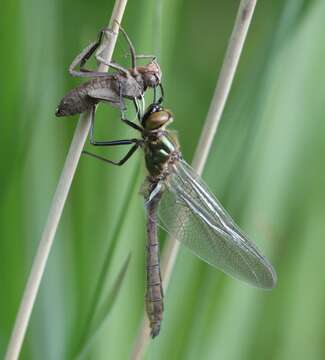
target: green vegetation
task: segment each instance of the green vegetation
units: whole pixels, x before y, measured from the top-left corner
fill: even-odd
[[[324,99],[325,95],[324,66],[325,51],[324,38],[325,2],[318,0],[259,1],[232,91],[207,163],[204,179],[236,220],[270,259],[279,274],[278,286],[270,292],[255,289],[225,276],[193,256],[186,248],[181,250],[166,298],[165,314],[161,334],[149,347],[146,359],[187,359],[254,360],[323,359],[325,325],[323,313],[325,293],[324,163],[325,143]],[[2,82],[0,101],[0,255],[0,355],[4,353],[23,290],[76,123],[77,118],[55,118],[55,107],[65,92],[80,81],[69,76],[67,68],[74,56],[91,41],[108,21],[113,2],[100,0],[95,2],[34,0],[26,2],[15,0],[3,3],[0,30]],[[121,168],[110,166],[90,158],[82,157],[78,168],[32,316],[21,359],[69,360],[80,342],[97,281],[107,252],[111,254],[102,292],[103,307],[109,307],[110,311],[89,348],[89,359],[128,359],[143,314],[145,277],[144,258],[145,234],[143,200],[138,194],[145,172],[140,153]],[[190,162],[206,115],[234,21],[239,1],[197,1],[163,0],[160,19],[154,0],[129,1],[123,23],[139,53],[159,53],[166,93],[165,103],[175,114],[174,128],[178,131],[184,157]],[[118,120],[118,111],[101,104],[97,117],[96,137],[104,139],[122,139],[135,134]],[[115,60],[127,64],[125,43],[120,39]],[[116,277],[123,278],[123,269],[131,252],[130,262],[115,301]],[[103,150],[98,153],[118,158],[123,149]]]

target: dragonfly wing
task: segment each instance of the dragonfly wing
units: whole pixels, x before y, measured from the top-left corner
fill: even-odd
[[[159,217],[163,227],[174,237],[184,244],[199,257],[211,265],[234,277],[261,288],[274,288],[277,279],[276,274],[272,266],[256,247],[239,228],[199,177],[194,172],[192,168],[184,161],[180,160],[177,164],[173,165],[173,169],[168,178],[159,207]]]

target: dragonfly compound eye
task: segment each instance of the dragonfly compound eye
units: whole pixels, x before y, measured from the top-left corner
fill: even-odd
[[[146,120],[145,126],[147,130],[154,130],[166,126],[171,122],[173,121],[173,116],[171,112],[167,110],[164,110],[166,109],[155,112],[153,112]]]

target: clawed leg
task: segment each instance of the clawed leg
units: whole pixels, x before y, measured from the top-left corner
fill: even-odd
[[[93,42],[86,47],[80,54],[78,54],[69,67],[69,73],[73,76],[78,77],[76,76],[83,77],[103,77],[107,76],[107,72],[99,72],[90,70],[84,67],[86,63],[94,53],[97,49],[97,53],[101,53],[105,45],[101,44],[104,33],[106,34],[115,34],[109,29],[105,29],[99,32],[97,41]],[[113,62],[109,63],[99,55],[95,55],[97,61],[124,73],[127,74],[128,70],[117,64]],[[79,66],[79,70],[75,69]]]
[[[73,76],[88,77],[103,76],[107,76],[107,73],[103,72],[96,72],[85,68],[84,66],[85,64],[96,50],[99,46],[102,40],[103,35],[103,31],[101,31],[98,36],[98,37],[97,41],[93,42],[86,47],[80,54],[78,54],[69,67],[69,73]],[[79,70],[76,70],[76,68],[79,64]]]
[[[139,140],[137,139],[125,139],[121,140],[103,141],[95,141],[94,139],[90,139],[90,141],[91,145],[96,146],[110,146],[125,145],[129,145],[133,144],[138,143]]]
[[[99,141],[95,140],[94,136],[95,126],[95,106],[94,106],[91,111],[91,117],[90,138],[90,144],[94,145],[95,146],[104,146],[125,145],[129,145],[135,143],[139,142],[138,141],[137,139],[119,140],[115,141]],[[142,132],[142,128],[136,124],[122,116],[121,120],[129,126],[138,131]]]
[[[126,114],[127,107],[126,106],[124,100],[123,94],[123,90],[121,84],[119,84],[120,90],[120,95],[119,93],[120,99],[120,107],[121,117],[121,121],[125,123],[129,126],[138,131],[142,132],[142,128],[133,122],[127,119]],[[141,115],[139,106],[136,98],[133,98],[133,102],[136,109],[137,117],[140,123],[141,117]]]
[[[123,35],[128,45],[131,57],[131,67],[134,68],[136,67],[136,55],[134,46],[126,32],[120,25],[118,22],[119,30]],[[100,62],[104,63],[106,65],[121,71],[125,72],[128,71],[117,64],[113,63],[113,67],[112,64],[107,64],[101,55],[103,51],[103,47],[100,47],[97,52],[96,55],[96,59]],[[106,30],[109,34],[111,31],[110,29],[106,29]],[[116,19],[115,22],[117,22]]]
[[[103,30],[102,28],[100,35],[102,40],[104,33],[109,42],[114,36],[118,35],[115,32],[108,28],[104,28]],[[99,54],[101,54],[104,50],[106,46],[106,44],[103,44],[101,40],[99,43],[99,45],[96,50],[96,55]]]
[[[125,113],[125,112],[121,110],[121,121],[123,122],[134,129],[140,132],[144,131],[143,130],[140,126],[131,121],[126,118]],[[135,108],[136,106],[137,115],[138,119],[141,119],[141,116],[139,110],[138,104],[137,104],[134,99]]]
[[[91,111],[91,118],[90,137],[90,141],[91,145],[98,146],[104,146],[125,145],[129,145],[135,143],[139,142],[138,141],[137,139],[119,140],[113,141],[99,141],[95,140],[94,136],[95,120],[95,107],[93,107]],[[132,122],[125,118],[120,119],[128,125],[137,130],[142,131],[142,129],[138,126]]]
[[[117,35],[111,29],[105,28],[99,32],[97,41],[93,42],[86,47],[81,53],[76,56],[69,67],[69,72],[72,76],[79,77],[102,77],[107,76],[107,72],[99,72],[90,70],[84,67],[86,63],[95,52],[97,52],[95,56],[97,61],[106,65],[127,75],[129,71],[122,66],[114,62],[108,62],[102,57],[102,53],[106,45],[101,43],[104,35],[104,34],[108,37]],[[136,68],[136,59],[141,58],[150,58],[152,62],[157,58],[153,55],[136,55],[134,47],[129,37],[124,29],[119,25],[119,29],[122,33],[128,45],[131,57],[131,64],[132,68]],[[79,70],[75,69],[79,66]]]
[[[69,72],[72,76],[77,77],[90,77],[103,76],[107,76],[107,73],[101,72],[97,72],[89,70],[81,66],[85,65],[84,64],[89,58],[93,53],[98,46],[98,42],[94,42],[89,45],[74,59],[69,67]],[[80,70],[76,70],[76,67],[79,65]]]
[[[137,60],[138,59],[151,59],[151,61],[155,61],[156,60],[156,56],[154,55],[148,55],[140,54],[135,56]]]
[[[157,101],[157,87],[154,87],[153,92],[154,92],[153,103],[156,104],[161,104],[163,102],[164,96],[164,91],[163,86],[160,82],[159,84],[160,92],[161,95],[159,99]]]
[[[151,61],[157,60],[155,55],[143,55],[145,54],[136,55],[135,47],[134,46],[126,31],[125,31],[123,27],[118,24],[119,25],[119,29],[123,35],[128,45],[131,58],[131,67],[134,68],[136,67],[136,59],[140,59],[142,58],[147,59],[151,59]],[[100,50],[98,50],[96,58],[97,58],[98,55],[98,60],[101,61],[102,61],[102,57],[100,55],[102,51],[102,49]]]
[[[119,166],[123,165],[136,151],[142,144],[143,140],[139,139],[127,139],[108,141],[98,141],[94,139],[94,134],[95,112],[95,105],[91,112],[91,118],[90,139],[90,143],[95,146],[110,146],[129,145],[134,144],[127,153],[121,160],[117,161],[110,160],[93,153],[87,151],[83,151],[83,155],[84,154],[91,156],[108,163]],[[125,118],[123,112],[122,113],[121,120],[128,125],[137,130],[141,132],[142,128]],[[136,102],[136,107],[138,114],[139,112],[138,105]]]
[[[107,62],[104,58],[99,55],[96,55],[96,58],[98,62],[102,63],[107,66],[112,68],[125,74],[126,75],[130,74],[129,73],[128,69],[127,69],[120,65],[112,61],[111,62]],[[106,74],[107,77],[107,73],[102,73],[105,74]]]
[[[136,98],[133,99],[133,101],[136,111],[137,118],[139,122],[140,123],[141,123],[142,117],[145,111],[145,101],[143,95],[141,95],[141,108],[140,110],[139,102],[140,100]]]
[[[158,104],[161,104],[163,102],[164,96],[164,89],[162,84],[160,81],[159,86],[161,95],[159,99],[158,100]]]
[[[125,39],[128,44],[129,49],[131,57],[131,67],[134,68],[136,67],[136,61],[137,55],[136,57],[135,49],[132,42],[131,41],[125,30],[120,26],[119,27],[120,30],[124,36]]]
[[[127,153],[121,160],[117,161],[110,160],[98,155],[87,151],[83,151],[83,154],[85,154],[93,157],[103,161],[107,163],[119,166],[123,165],[127,160],[131,158],[131,157],[136,151],[140,146],[140,144],[141,140],[137,140],[137,141],[131,148]],[[116,145],[126,145],[126,143],[117,143],[118,141],[114,142],[116,143],[110,145],[106,144],[107,146]],[[119,140],[122,141],[127,141],[125,140]]]

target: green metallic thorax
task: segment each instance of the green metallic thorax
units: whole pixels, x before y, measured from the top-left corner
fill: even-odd
[[[176,138],[171,132],[161,131],[156,132],[150,132],[147,138],[144,139],[144,144],[145,160],[147,169],[150,175],[155,177],[163,174],[167,169],[170,158],[173,153],[178,152],[178,143]]]

